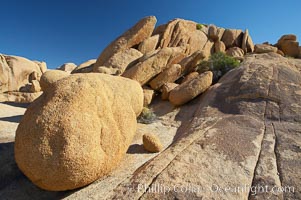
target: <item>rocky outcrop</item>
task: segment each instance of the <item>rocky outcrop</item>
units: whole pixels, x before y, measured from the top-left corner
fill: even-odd
[[[30,103],[36,98],[41,95],[39,87],[39,80],[42,75],[47,69],[46,63],[37,61],[31,61],[25,58],[17,56],[13,56],[5,55],[0,54],[0,102],[9,101],[9,102],[26,103]]]
[[[143,104],[143,93],[140,85],[136,82],[125,78],[93,73],[91,74],[80,74],[72,75],[54,83],[43,95],[29,106],[16,131],[15,148],[15,158],[18,165],[22,171],[33,183],[42,188],[47,190],[58,191],[68,190],[84,186],[105,175],[111,171],[120,161],[126,152],[132,140],[135,133],[137,124],[136,118],[141,112]]]
[[[177,87],[170,92],[169,96],[169,100],[173,105],[178,106],[182,105],[193,99],[205,91],[211,86],[213,78],[213,75],[211,71],[208,71],[189,81],[187,81]]]
[[[122,76],[138,81],[141,85],[143,85],[150,81],[151,79],[160,73],[169,66],[173,64],[177,63],[184,58],[184,54],[182,53],[183,49],[176,47],[170,48],[166,47],[158,51],[153,52],[153,54],[147,54],[139,60],[139,63],[138,63],[129,69],[124,72]]]
[[[283,35],[278,41],[277,45],[280,50],[286,55],[288,56],[297,58],[299,55],[299,42],[297,42],[297,38],[296,35],[290,34],[288,35]]]
[[[208,41],[207,35],[203,32],[199,30],[196,29],[196,27],[197,23],[192,21],[180,19],[176,19],[171,21],[164,27],[164,30],[162,34],[159,47],[161,48],[168,47],[183,47],[186,54],[189,55],[193,53],[198,50],[203,50],[205,46]]]
[[[20,88],[24,87],[28,84],[29,84],[32,79],[32,73],[36,73],[35,75],[37,79],[42,75],[45,70],[45,65],[47,65],[43,62],[41,63],[37,61],[31,61],[25,58],[17,56],[13,56],[5,55],[0,54],[0,93],[9,92],[19,92]]]
[[[96,60],[97,59],[93,59],[89,60],[77,66],[71,73],[71,74],[76,73],[88,73],[93,71],[93,65],[95,64]]]
[[[94,65],[95,67],[104,66],[104,65],[110,58],[116,54],[116,53],[121,52],[133,47],[133,46],[137,45],[149,37],[150,37],[154,29],[157,19],[153,16],[152,16],[144,18],[137,23],[131,28],[119,37],[103,50],[103,51],[98,58],[95,64]]]
[[[72,63],[64,63],[64,64],[57,68],[57,70],[59,70],[71,73],[77,66],[76,64]]]
[[[268,54],[250,55],[246,57],[241,67],[235,69],[226,74],[219,82],[208,90],[198,101],[199,108],[195,113],[191,123],[182,130],[178,140],[167,149],[138,170],[130,177],[120,183],[106,198],[111,199],[216,199],[299,199],[301,194],[299,186],[300,174],[300,150],[301,139],[299,134],[300,130],[300,100],[301,90],[300,84],[301,77],[300,73],[301,65],[274,53]],[[156,186],[164,186],[164,192],[152,192]],[[286,192],[271,192],[272,187],[281,189],[286,187]],[[258,186],[267,187],[268,191],[259,190]]]

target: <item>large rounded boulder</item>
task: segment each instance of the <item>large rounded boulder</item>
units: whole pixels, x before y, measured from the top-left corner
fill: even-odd
[[[136,130],[137,124],[136,118],[141,112],[143,105],[143,92],[141,87],[138,82],[121,77],[116,77],[103,74],[92,73],[90,74],[74,74],[57,81],[43,93],[44,94],[29,106],[16,131],[15,148],[15,159],[17,164],[23,173],[35,184],[44,189],[54,191],[61,191],[73,189],[84,186],[109,173],[118,164],[125,154],[132,140]]]

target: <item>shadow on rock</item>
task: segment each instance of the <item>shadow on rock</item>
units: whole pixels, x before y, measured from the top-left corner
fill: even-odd
[[[1,170],[0,177],[0,199],[56,199],[60,199],[65,197],[69,195],[75,191],[59,192],[52,192],[43,190],[34,185],[31,181],[27,179],[19,169],[14,159],[14,141],[9,143],[0,143],[0,172]]]
[[[132,144],[127,151],[127,154],[150,154],[149,152],[145,150],[142,144]]]

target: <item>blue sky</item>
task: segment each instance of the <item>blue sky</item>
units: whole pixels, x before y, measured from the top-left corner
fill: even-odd
[[[215,24],[222,27],[243,29],[248,28],[255,44],[267,41],[275,43],[282,34],[295,33],[301,39],[301,0],[275,0],[271,1],[257,0],[250,1],[232,0],[225,1],[207,0],[186,0],[182,1],[170,0],[148,0],[150,1],[136,0],[111,1],[93,0],[63,0],[59,1],[55,0],[31,0],[25,1],[7,0],[1,2],[1,8],[0,17],[1,21],[0,38],[0,53],[12,55],[17,55],[36,60],[42,60],[47,62],[49,68],[54,68],[66,62],[72,62],[79,64],[87,60],[98,57],[102,50],[113,40],[133,25],[140,19],[146,16],[153,15],[157,17],[158,21],[157,25],[165,23],[174,18],[183,18],[206,24]]]

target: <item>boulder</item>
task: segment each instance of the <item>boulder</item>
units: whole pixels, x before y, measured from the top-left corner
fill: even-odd
[[[103,50],[103,51],[98,58],[95,64],[95,67],[104,66],[105,63],[115,54],[126,50],[136,45],[137,45],[149,37],[150,37],[154,29],[156,22],[157,22],[156,17],[152,16],[147,17],[142,19],[131,28],[119,37]]]
[[[107,174],[118,165],[125,154],[135,134],[137,125],[136,117],[139,115],[143,107],[143,90],[137,82],[124,78],[95,73],[89,73],[87,74],[74,74],[54,83],[52,87],[45,93],[28,107],[16,131],[15,148],[15,159],[18,166],[23,173],[35,184],[41,188],[52,191],[61,191],[75,189],[86,185]]]
[[[153,36],[146,39],[142,42],[140,44],[138,47],[138,50],[143,54],[145,54],[151,52],[155,50],[158,44],[160,36],[158,33],[157,35],[153,35]]]
[[[143,88],[144,100],[143,106],[146,107],[151,103],[155,93],[154,94],[154,90],[148,87],[144,86]]]
[[[270,45],[264,44],[256,44],[255,47],[254,52],[257,53],[266,53],[273,52],[277,52],[278,49],[276,49],[278,48]]]
[[[199,62],[207,57],[204,52],[199,50],[199,51],[194,52],[193,54],[185,58],[179,63],[182,67],[183,74],[187,74],[195,70],[196,67]]]
[[[9,92],[18,92],[20,88],[21,88],[30,83],[30,77],[32,73],[36,72],[36,77],[40,77],[41,76],[43,72],[41,70],[41,65],[46,66],[36,61],[31,61],[25,58],[17,56],[12,56],[0,54],[0,93]],[[39,63],[41,64],[36,64]]]
[[[163,150],[163,146],[160,140],[157,136],[153,134],[148,133],[143,135],[143,145],[146,151],[147,150],[149,152],[153,153],[157,153]]]
[[[36,92],[40,92],[41,91],[41,87],[39,81],[37,80],[32,80],[32,83],[30,88],[30,92],[35,93]]]
[[[66,63],[57,68],[57,70],[59,70],[71,73],[77,66],[76,64],[72,63]]]
[[[192,21],[180,19],[174,19],[167,24],[162,34],[159,46],[160,48],[169,47],[183,47],[186,54],[186,55],[190,55],[196,51],[199,50],[203,50],[204,47],[208,40],[208,39],[205,33],[201,31],[196,29],[196,25],[198,24]]]
[[[139,58],[143,56],[143,54],[139,51],[135,49],[131,48],[123,51],[120,51],[116,53],[110,58],[105,62],[103,66],[107,66],[106,67],[120,70],[121,73],[123,73],[130,64]],[[95,65],[93,70],[96,72],[99,66]]]
[[[150,81],[151,79],[160,73],[169,66],[173,64],[177,63],[184,58],[184,54],[182,53],[183,49],[178,47],[169,48],[167,47],[155,52],[152,54],[147,54],[140,59],[139,60],[140,62],[124,72],[122,76],[138,81],[141,85],[143,85]]]
[[[226,48],[225,44],[221,41],[220,42],[219,40],[215,42],[214,45],[214,52],[216,53],[220,52],[225,53],[226,52]]]
[[[208,38],[214,41],[218,41],[219,39],[218,30],[216,26],[214,25],[210,25],[208,29]]]
[[[96,59],[92,59],[90,60],[89,60],[77,66],[71,73],[71,74],[76,73],[89,73],[93,71],[93,67],[96,61]]]
[[[249,32],[248,29],[246,29],[243,35],[242,44],[242,48],[245,53],[252,52],[254,51],[254,45],[250,35],[249,36]]]
[[[297,58],[299,55],[299,43],[296,41],[297,39],[296,35],[290,34],[288,35],[283,35],[278,41],[277,45],[280,50],[286,55],[288,56]]]
[[[189,81],[199,76],[199,73],[197,72],[192,72],[190,73],[186,76],[185,77],[182,81],[181,84],[185,82]]]
[[[165,83],[161,88],[161,92],[162,92],[161,96],[162,100],[168,100],[170,92],[171,91],[179,85],[180,84],[172,83]]]
[[[221,40],[223,41],[226,47],[226,49],[233,47],[241,47],[242,45],[243,34],[242,30],[232,29],[226,29]]]
[[[181,65],[179,64],[173,64],[158,75],[152,80],[149,83],[152,89],[156,90],[160,89],[163,84],[173,82],[177,80],[180,77],[181,73]]]
[[[70,75],[69,74],[69,73],[64,71],[58,70],[50,70],[46,72],[41,76],[40,83],[40,85],[42,90],[45,91],[52,87],[52,83],[53,84],[57,81]]]
[[[297,41],[297,36],[293,34],[289,34],[281,36],[281,37],[278,41],[278,42],[287,41],[285,40],[293,41]]]
[[[235,58],[236,58],[240,59],[244,57],[244,52],[241,48],[237,47],[231,47],[233,48],[229,48],[226,52],[226,54]]]
[[[211,71],[208,71],[201,74],[197,77],[180,85],[171,91],[169,96],[169,100],[173,105],[178,106],[182,105],[193,99],[197,96],[205,91],[210,87],[212,83],[213,75]]]

